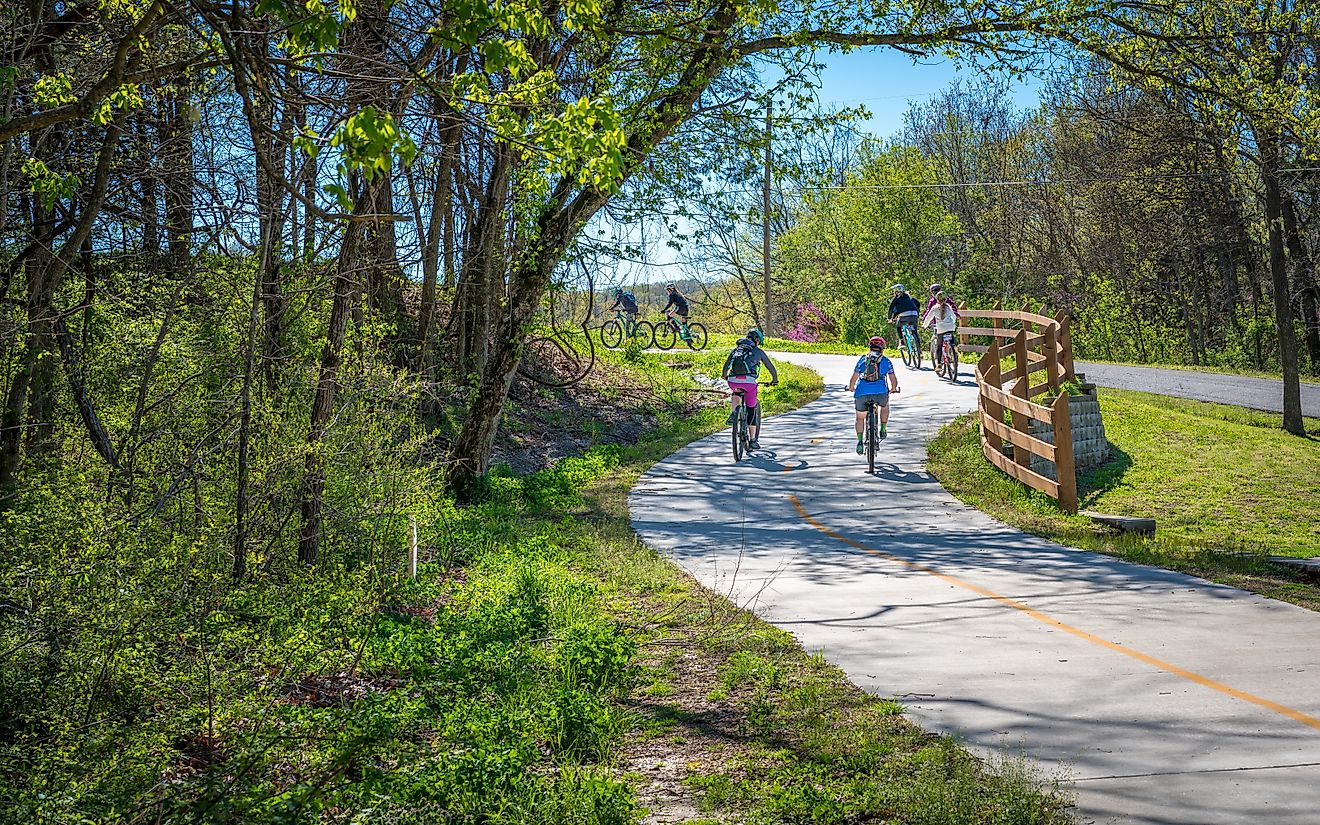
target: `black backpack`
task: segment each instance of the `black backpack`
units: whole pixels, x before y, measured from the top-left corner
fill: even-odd
[[[880,367],[882,355],[872,352],[867,355],[864,371],[862,377],[864,381],[871,382],[880,380],[884,376],[880,371]]]
[[[729,369],[729,375],[751,376],[756,374],[757,367],[759,360],[756,356],[756,345],[749,339],[744,338],[738,340],[730,356]]]

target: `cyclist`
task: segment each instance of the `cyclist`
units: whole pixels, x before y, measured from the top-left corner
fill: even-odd
[[[940,364],[943,340],[947,337],[951,338],[956,333],[957,323],[960,315],[951,296],[941,293],[939,297],[931,307],[927,309],[923,321],[925,326],[934,327],[931,343],[931,351],[932,363],[937,369]]]
[[[928,289],[928,299],[923,314],[928,312],[938,303],[939,299],[943,293],[942,285],[938,283],[933,283]]]
[[[613,295],[614,301],[607,311],[617,311],[622,310],[628,317],[628,323],[626,331],[629,336],[636,330],[639,312],[639,308],[634,295],[620,287],[615,287]]]
[[[907,291],[902,283],[892,285],[893,296],[888,311],[889,321],[894,324],[901,344],[904,326],[911,326],[916,333],[920,314],[920,308],[916,300]]]
[[[848,389],[854,393],[855,417],[855,428],[857,436],[857,454],[864,453],[864,428],[868,404],[875,404],[879,409],[880,424],[879,438],[887,438],[887,423],[889,416],[889,397],[891,393],[897,394],[900,390],[892,362],[884,355],[885,339],[879,335],[869,338],[869,352],[859,358],[850,379]]]
[[[681,320],[681,325],[678,329],[680,336],[683,340],[689,340],[691,336],[687,328],[690,310],[687,298],[677,289],[676,285],[671,283],[666,286],[668,294],[668,302],[662,310],[672,323],[676,314]]]
[[[763,363],[771,375],[771,386],[779,383],[776,368],[761,347],[765,337],[759,328],[751,328],[744,338],[739,339],[727,358],[722,369],[722,376],[727,382],[731,391],[741,390],[742,394],[732,392],[732,408],[726,423],[734,424],[738,406],[745,403],[747,408],[749,443],[750,449],[759,449],[759,436],[760,409],[757,398],[757,376]]]

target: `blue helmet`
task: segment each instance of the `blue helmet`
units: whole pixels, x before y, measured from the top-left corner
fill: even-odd
[[[747,331],[746,337],[754,342],[756,345],[760,346],[764,341],[764,335],[759,328],[752,328]]]

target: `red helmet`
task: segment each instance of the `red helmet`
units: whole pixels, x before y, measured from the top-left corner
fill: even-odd
[[[886,342],[884,338],[878,335],[870,337],[869,342],[870,348],[874,350],[882,350],[886,347]]]

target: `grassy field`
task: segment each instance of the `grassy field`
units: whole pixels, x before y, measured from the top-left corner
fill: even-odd
[[[1266,561],[1267,555],[1320,556],[1320,473],[1320,421],[1307,420],[1310,437],[1298,438],[1279,430],[1274,416],[1245,409],[1141,393],[1102,389],[1100,399],[1114,460],[1079,477],[1081,509],[1157,519],[1156,539],[1114,535],[1084,517],[1062,515],[1052,500],[1017,483],[988,465],[980,453],[978,429],[973,416],[965,416],[946,427],[930,445],[929,468],[953,494],[1009,524],[1068,544],[1115,554],[1132,560],[1178,569],[1311,607],[1320,607],[1320,589],[1303,573]]]

